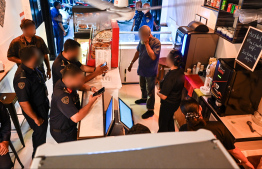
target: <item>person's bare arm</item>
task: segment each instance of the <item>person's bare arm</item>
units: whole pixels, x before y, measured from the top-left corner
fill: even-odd
[[[241,161],[241,164],[250,169],[254,169],[254,167],[248,160],[240,150],[240,149],[236,147],[236,148],[232,150],[228,150],[229,153],[237,159]]]
[[[154,52],[151,48],[149,44],[149,38],[148,40],[144,42],[147,52],[149,56],[152,60],[156,60],[157,57],[156,56]]]
[[[43,125],[41,124],[45,121],[43,119],[39,118],[33,110],[29,102],[27,101],[25,102],[19,102],[20,105],[23,110],[30,118],[34,120],[34,121],[38,126]]]
[[[60,28],[61,28],[64,33],[64,37],[66,34],[66,32],[65,31],[62,23],[58,23]]]
[[[101,95],[93,97],[92,93],[89,97],[89,101],[88,104],[81,109],[80,108],[79,112],[74,115],[70,118],[73,122],[78,123],[80,121],[88,114],[91,107],[97,99],[97,98],[101,96]]]
[[[91,67],[86,65],[82,65],[80,68],[83,72],[90,73],[94,72],[94,67]]]
[[[135,20],[134,18],[133,24],[131,30],[132,32],[135,25]]]
[[[49,58],[47,54],[45,54],[44,57],[44,61],[47,68],[47,78],[50,79],[51,77],[51,70],[50,65]]]
[[[159,92],[157,94],[162,100],[166,100],[167,96],[164,95]]]
[[[136,51],[135,55],[134,56],[134,57],[130,63],[129,67],[128,68],[129,73],[130,72],[132,68],[134,63],[139,57],[139,51]]]
[[[23,63],[20,61],[22,60],[16,57],[8,57],[8,60],[14,62],[18,64],[19,64]]]

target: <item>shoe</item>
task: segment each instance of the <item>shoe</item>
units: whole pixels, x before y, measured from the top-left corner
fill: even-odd
[[[136,100],[135,103],[136,104],[140,104],[148,102],[147,101],[147,99],[138,99],[140,100]]]
[[[142,119],[146,119],[153,116],[154,115],[154,111],[152,110],[148,110],[147,112],[142,115]]]

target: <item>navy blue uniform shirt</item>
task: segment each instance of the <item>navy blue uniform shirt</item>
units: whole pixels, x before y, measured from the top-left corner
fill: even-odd
[[[27,67],[23,64],[21,64],[18,68],[15,74],[14,80],[13,81],[13,85],[19,102],[24,102],[28,101],[35,112],[37,113],[38,107],[45,104],[46,105],[48,101],[47,94],[48,96],[47,89],[47,88],[45,84],[45,81],[42,74],[37,68],[33,70]]]
[[[50,122],[50,128],[52,129],[63,130],[67,130],[73,127],[76,127],[77,124],[73,122],[70,118],[77,113],[80,109],[80,102],[79,97],[76,90],[72,90],[68,89],[62,81],[61,78],[56,84],[54,90],[51,103]]]
[[[134,31],[138,31],[140,27],[141,22],[144,15],[145,14],[141,11],[138,11],[136,10],[135,14],[133,19],[135,20]]]
[[[154,22],[154,18],[150,12],[147,12],[147,13],[143,15],[141,23],[139,28],[145,25],[150,26],[148,27],[152,30],[150,31],[153,31]]]
[[[59,15],[61,15],[59,11],[60,10],[57,10],[54,6],[51,10],[51,16],[54,28],[55,27],[59,27],[59,23],[60,23],[62,22],[57,20]]]
[[[61,70],[65,68],[64,67],[68,64],[74,64],[78,66],[79,68],[83,65],[78,61],[70,61],[65,58],[62,54],[63,53],[60,53],[55,60],[52,66],[52,71],[53,83],[53,87],[55,87],[56,82],[60,79],[62,78]]]
[[[2,102],[0,102],[0,142],[5,141],[10,141],[11,131],[11,123],[9,115],[7,111]]]
[[[152,60],[148,54],[146,49],[145,45],[141,43],[141,40],[139,43],[137,47],[137,51],[139,52],[139,64],[137,72],[139,76],[146,77],[155,77],[157,73],[158,65],[159,58],[161,49],[161,44],[159,40],[157,38],[153,37],[149,40],[149,44],[152,50],[153,50],[156,57],[156,60]]]

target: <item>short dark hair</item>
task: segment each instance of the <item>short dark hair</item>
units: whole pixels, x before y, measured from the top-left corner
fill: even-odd
[[[59,1],[55,1],[53,4],[54,7],[56,7],[61,3]]]
[[[141,9],[142,7],[142,2],[140,1],[138,1],[137,0],[136,5],[139,4]]]
[[[175,66],[179,67],[182,66],[183,62],[182,61],[182,55],[180,51],[176,50],[171,50],[168,56],[169,56],[169,57],[172,61],[174,65]]]
[[[38,50],[36,46],[30,45],[25,47],[24,47],[19,50],[19,56],[22,62],[23,63],[28,61],[33,57],[36,55],[36,51]]]
[[[199,127],[207,125],[204,119],[202,118],[200,118],[199,110],[199,106],[200,106],[198,102],[194,99],[190,97],[188,97],[181,101],[180,108],[182,112],[185,116],[187,122],[187,126],[189,131],[196,131]]]
[[[143,125],[138,123],[139,124],[136,124],[130,128],[130,129],[127,133],[127,135],[136,134],[151,133],[151,132],[148,127],[147,127]]]
[[[64,51],[67,52],[69,50],[73,50],[80,47],[81,45],[76,41],[72,39],[67,39],[64,44]]]
[[[81,73],[83,73],[81,69],[77,66],[74,64],[69,64],[65,66],[63,70],[62,68],[61,75],[62,73],[62,78],[66,77],[67,76],[75,76]]]
[[[25,19],[21,21],[20,27],[21,29],[25,29],[29,27],[30,26],[35,26],[35,22],[33,20],[27,19]]]

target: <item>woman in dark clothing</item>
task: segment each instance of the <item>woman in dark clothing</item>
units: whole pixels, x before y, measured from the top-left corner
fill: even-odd
[[[175,50],[172,50],[169,54],[166,61],[167,65],[170,67],[170,71],[168,72],[164,78],[160,83],[160,90],[157,94],[161,99],[161,103],[159,117],[159,128],[158,132],[162,132],[175,131],[174,125],[174,121],[173,116],[176,110],[179,108],[181,100],[183,87],[184,87],[184,70],[180,67],[182,63],[182,56],[180,52]]]
[[[233,137],[230,133],[222,123],[217,121],[205,121],[202,116],[202,108],[198,103],[197,101],[192,98],[188,98],[184,100],[181,103],[180,107],[183,114],[184,114],[186,118],[187,124],[183,125],[180,127],[180,131],[195,131],[199,129],[205,129],[211,131],[215,136],[223,145],[232,156],[236,159],[241,161],[241,165],[242,165],[246,168],[250,169],[254,169],[253,165],[247,159],[240,150],[239,148],[235,147],[234,142],[235,141]]]

